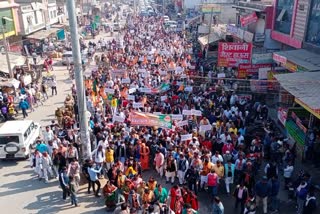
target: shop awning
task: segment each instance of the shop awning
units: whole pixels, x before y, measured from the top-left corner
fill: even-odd
[[[10,61],[11,69],[14,69],[15,66],[21,66],[25,64],[26,58],[25,56],[14,54],[9,53],[9,57]],[[6,56],[2,54],[0,54],[0,72],[2,72],[2,74],[1,76],[5,77],[9,77],[8,65],[7,63]]]
[[[20,83],[21,82],[15,79],[6,79],[0,78],[0,87],[13,87],[17,89],[18,88],[19,88]]]
[[[32,34],[27,36],[26,38],[29,39],[33,39],[40,40],[45,39],[49,37],[50,37],[50,35],[58,33],[56,32],[62,29],[59,28],[51,28],[47,30],[41,30]]]
[[[199,43],[203,46],[207,45],[208,43],[210,44],[212,43],[220,40],[220,37],[215,33],[211,34],[209,36],[209,43],[208,40],[208,35],[204,36],[198,38]]]
[[[288,68],[289,70],[296,71],[320,71],[320,55],[311,52],[304,49],[297,49],[299,50],[282,51],[273,53],[273,60],[279,63],[284,67]]]
[[[320,101],[319,97],[320,87],[320,72],[299,72],[297,73],[281,74],[275,75],[275,77],[283,88],[295,97],[295,101],[315,116],[320,119]]]

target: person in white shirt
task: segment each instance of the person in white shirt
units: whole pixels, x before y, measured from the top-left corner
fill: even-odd
[[[44,140],[47,144],[49,140],[53,140],[54,138],[54,134],[52,130],[51,130],[49,126],[46,126],[46,129],[43,134],[44,138]]]
[[[216,165],[217,161],[221,161],[219,162],[223,163],[223,157],[218,153],[220,152],[216,151],[215,155],[212,156],[211,161],[214,165],[215,163]]]

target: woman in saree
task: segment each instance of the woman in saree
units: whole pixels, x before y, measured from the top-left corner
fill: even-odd
[[[117,187],[115,186],[108,180],[106,184],[103,188],[103,194],[105,198],[105,204],[108,208],[116,206],[116,197],[117,199],[116,195]]]

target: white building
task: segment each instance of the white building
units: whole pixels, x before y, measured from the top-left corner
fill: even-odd
[[[19,20],[21,31],[20,29],[20,34],[23,35],[28,35],[41,29],[45,28],[46,25],[45,20],[44,8],[42,4],[37,2],[38,3],[24,4],[20,3],[19,14]]]
[[[49,29],[52,24],[55,24],[61,21],[63,15],[58,15],[58,8],[55,0],[15,0],[20,5],[19,14],[19,19],[21,31],[20,34],[23,35],[28,35],[39,30],[44,28]]]

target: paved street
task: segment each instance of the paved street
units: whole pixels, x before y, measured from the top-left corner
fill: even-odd
[[[86,194],[85,186],[81,186],[79,197],[80,203],[80,207],[76,208],[70,205],[69,201],[66,202],[62,201],[62,193],[57,180],[53,179],[48,185],[42,181],[38,181],[34,176],[33,171],[29,166],[29,161],[2,161],[0,164],[0,175],[1,179],[0,190],[0,206],[9,213],[55,213],[105,213],[103,199],[98,199],[92,196]],[[62,105],[66,96],[70,91],[72,81],[68,79],[68,73],[65,66],[56,66],[53,71],[57,77],[58,87],[58,96],[51,97],[41,106],[34,112],[30,113],[29,119],[39,122],[44,126],[49,123],[54,117],[54,110],[58,107]],[[199,193],[200,209],[199,214],[211,212],[211,200],[208,193]],[[233,208],[234,200],[225,194],[221,193],[220,196],[224,204],[227,213],[236,213]],[[294,206],[289,203],[285,202],[282,206],[287,213],[294,213]],[[147,178],[155,172],[150,170],[144,173],[144,177]],[[281,200],[286,201],[286,192],[281,192]],[[104,185],[104,179],[101,184]],[[164,178],[161,182],[164,183]],[[171,187],[164,185],[168,188]]]

